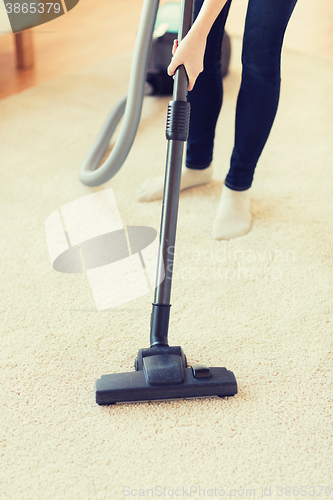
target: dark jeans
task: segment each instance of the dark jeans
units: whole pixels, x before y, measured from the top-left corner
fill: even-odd
[[[244,32],[242,56],[242,79],[236,107],[235,134],[234,147],[231,158],[230,168],[224,183],[230,188],[236,190],[246,190],[251,186],[256,165],[269,135],[277,111],[280,89],[280,61],[284,33],[297,0],[249,0]],[[225,24],[229,11],[231,0],[229,0],[217,18],[208,36],[204,62],[204,71],[199,75],[194,88],[187,96],[191,106],[191,115],[189,135],[187,146],[186,164],[189,168],[200,169],[206,168],[212,162],[216,122],[222,105],[223,91],[221,73],[221,47]],[[204,0],[196,0],[195,15],[199,12]]]

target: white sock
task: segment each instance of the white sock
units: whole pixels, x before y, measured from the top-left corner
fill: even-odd
[[[142,184],[140,184],[136,191],[136,200],[142,202],[147,202],[163,198],[164,180],[164,175],[159,176],[146,179]],[[181,181],[180,190],[182,190],[205,184],[211,181],[212,177],[212,164],[210,166],[204,169],[190,169],[183,165],[181,176]]]
[[[243,191],[232,190],[225,185],[224,185],[212,228],[212,238],[219,240],[227,240],[241,236],[247,233],[250,229],[252,216],[250,210],[250,200],[249,193],[250,189]]]

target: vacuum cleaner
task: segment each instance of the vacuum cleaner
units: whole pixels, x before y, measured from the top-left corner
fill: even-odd
[[[216,396],[222,397],[233,396],[237,393],[237,383],[233,373],[223,367],[209,367],[201,364],[188,367],[186,357],[180,346],[168,346],[168,336],[173,262],[176,233],[183,151],[188,134],[190,113],[190,105],[187,101],[188,80],[184,66],[180,66],[176,71],[174,80],[173,99],[168,105],[166,136],[168,142],[166,164],[162,214],[161,219],[160,240],[154,301],[152,307],[150,330],[150,347],[140,349],[135,361],[135,371],[124,373],[116,373],[104,375],[96,381],[95,388],[96,402],[100,405],[108,405],[118,403]],[[190,28],[193,20],[193,0],[182,0],[181,9],[181,21],[178,36],[179,41],[184,37]]]

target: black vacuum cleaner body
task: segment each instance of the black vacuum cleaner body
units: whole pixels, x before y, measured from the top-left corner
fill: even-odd
[[[173,101],[169,102],[167,119],[166,136],[168,143],[161,224],[159,253],[158,258],[155,295],[151,316],[150,335],[150,347],[140,350],[135,361],[135,371],[105,375],[96,381],[95,390],[97,404],[104,405],[126,402],[133,402],[157,400],[214,396],[234,396],[237,392],[237,384],[234,374],[225,368],[210,368],[204,365],[195,365],[188,368],[185,356],[180,346],[172,347],[168,345],[168,336],[172,274],[177,221],[181,173],[184,144],[187,140],[190,114],[190,105],[187,101],[187,91],[188,81],[185,68],[181,65],[177,70],[174,78]],[[186,35],[192,23],[193,13],[193,0],[182,0],[180,28],[178,34],[179,41]]]

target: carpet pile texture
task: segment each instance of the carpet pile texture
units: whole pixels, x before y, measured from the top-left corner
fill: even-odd
[[[236,397],[224,399],[212,398],[99,407],[94,400],[94,381],[103,374],[131,370],[137,350],[148,345],[152,296],[148,294],[121,306],[98,312],[85,274],[60,274],[52,269],[45,238],[45,221],[51,213],[70,202],[100,190],[112,187],[124,225],[145,225],[160,229],[161,201],[141,205],[133,199],[136,186],[148,176],[162,173],[165,166],[165,121],[168,98],[145,98],[140,127],[133,147],[121,171],[104,186],[89,189],[78,181],[78,168],[113,105],[126,92],[132,54],[123,54],[90,68],[0,101],[1,182],[0,186],[1,224],[1,443],[0,498],[18,500],[100,500],[138,497],[187,498],[264,496],[298,498],[302,488],[307,497],[333,498],[319,487],[333,487],[333,369],[332,358],[333,346],[332,293],[333,289],[332,202],[333,170],[333,60],[312,58],[289,51],[284,51],[280,109],[269,140],[257,168],[251,195],[253,219],[251,231],[244,237],[222,242],[211,240],[210,231],[232,149],[235,105],[240,79],[240,40],[234,39],[231,70],[224,83],[224,107],[217,127],[213,182],[181,193],[170,326],[170,344],[183,346],[190,364],[201,362],[210,366],[225,366],[235,373],[240,389]]]

